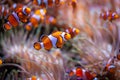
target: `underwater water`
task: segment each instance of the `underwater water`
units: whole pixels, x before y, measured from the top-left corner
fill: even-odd
[[[16,0],[0,0],[0,80],[120,80],[120,40],[120,0],[22,0],[24,1]]]

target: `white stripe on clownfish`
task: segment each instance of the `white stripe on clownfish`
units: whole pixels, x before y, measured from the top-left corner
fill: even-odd
[[[30,22],[27,24],[30,26],[32,26],[32,23]]]
[[[12,13],[15,18],[19,24],[20,21],[19,18],[15,12]]]
[[[67,31],[65,32],[70,33],[68,29],[65,30]]]
[[[15,2],[13,5],[13,8],[16,8],[17,6],[17,4]]]
[[[48,5],[48,0],[47,0],[42,1],[46,4],[47,7]]]
[[[115,68],[115,65],[111,65],[108,67],[108,71],[109,70],[113,68]]]
[[[73,30],[73,33],[76,29],[77,28],[73,28],[72,32]]]
[[[11,27],[12,26],[8,20],[7,25],[8,23]]]
[[[108,10],[106,14],[107,16],[108,17],[109,17],[109,13]]]
[[[33,17],[39,21],[40,20],[40,16],[35,14],[33,14],[33,16],[31,17]]]
[[[79,77],[83,79],[83,80],[87,80],[86,73],[85,75],[86,70],[84,69],[82,69],[82,77]],[[71,71],[73,71],[76,76],[76,68],[75,68]]]
[[[82,69],[83,75],[83,80],[87,80],[87,78],[86,73],[85,75],[86,70]]]
[[[44,49],[44,45],[43,42],[40,43],[42,49],[43,47]]]
[[[2,6],[2,14],[4,12],[5,8],[6,7]]]
[[[65,32],[64,31],[61,35],[64,41],[67,41],[64,36],[65,36]]]
[[[25,13],[26,6],[25,5],[22,9],[23,14],[27,15],[26,11]]]
[[[39,6],[41,4],[41,0],[37,0]]]
[[[55,19],[52,17],[50,17],[49,20],[50,22]]]
[[[52,46],[56,48],[57,38],[52,36],[53,35],[50,35],[48,36],[51,42],[52,42]]]
[[[45,9],[41,9],[39,10],[40,14],[44,16],[46,14]]]
[[[53,0],[53,3],[55,3],[55,0]]]

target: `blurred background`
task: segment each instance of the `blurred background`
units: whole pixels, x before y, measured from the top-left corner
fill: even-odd
[[[118,0],[26,0],[22,1],[18,0],[0,0],[0,80],[120,80],[120,54],[119,50],[120,42],[120,1]],[[53,47],[49,50],[43,49],[37,50],[33,47],[35,42],[40,42],[41,36],[45,35],[49,36],[56,31],[66,32],[71,35],[71,39],[67,41],[63,44],[62,48],[55,48]],[[78,29],[78,33],[74,31]]]

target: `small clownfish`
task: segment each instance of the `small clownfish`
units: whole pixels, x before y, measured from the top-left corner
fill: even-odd
[[[45,19],[45,24],[51,24],[49,23],[53,24],[56,24],[56,18],[55,18],[52,16],[47,15]]]
[[[112,58],[110,58],[107,63],[104,69],[104,71],[107,71],[111,73],[115,73],[116,69],[116,68],[114,64],[114,57]]]
[[[48,6],[48,7],[52,7],[54,5],[61,5],[65,3],[65,1],[63,0],[33,0],[33,4],[38,5],[42,8],[44,8]]]
[[[104,20],[109,20],[110,21],[115,20],[119,18],[119,15],[117,13],[110,10],[106,12],[100,14],[100,18],[102,18]]]
[[[73,76],[74,75],[74,71],[72,69],[69,73],[69,76]]]
[[[25,25],[25,29],[28,31],[31,31],[32,30],[32,26],[33,26],[31,22],[30,22]]]
[[[71,40],[71,35],[65,32],[57,31],[55,32],[54,32],[50,35],[49,36],[45,36],[41,37],[41,42],[36,42],[34,43],[34,47],[36,50],[40,50],[42,48],[46,48],[44,49],[49,50],[53,47],[58,48],[62,48],[63,45],[65,41],[69,40],[70,38]]]
[[[83,75],[83,73],[82,68],[78,67],[76,69],[76,76],[78,77],[82,77]]]
[[[66,32],[70,34],[71,35],[71,39],[72,38],[79,34],[80,32],[80,30],[76,28],[66,28],[65,31]]]
[[[13,27],[11,26],[16,27],[18,26],[20,21],[19,22],[19,18],[15,12],[13,12],[13,13],[9,15],[7,20],[9,21],[3,25],[4,29],[9,30],[12,28]]]
[[[18,7],[15,11],[17,14],[21,22],[26,23],[28,21],[28,17],[31,12],[31,9],[25,6],[21,7]]]
[[[31,23],[34,27],[38,27],[39,23],[43,21],[44,20],[44,16],[34,14],[30,17],[30,21]]]
[[[10,10],[11,12],[15,11],[19,8],[21,7],[22,9],[23,5],[24,4],[18,3],[14,3],[11,7],[10,5]]]
[[[74,75],[79,79],[77,80],[82,80],[80,79],[85,80],[93,80],[94,78],[90,72],[86,71],[87,70],[80,68],[82,67],[76,67],[76,69],[73,69],[73,70],[69,72],[69,76],[72,77]]]
[[[48,12],[47,11],[44,7],[44,9],[39,9],[35,10],[34,14],[39,15],[46,16],[44,15]]]
[[[113,73],[113,75],[116,71],[116,66],[114,65],[109,65],[108,70],[109,73]]]
[[[86,80],[93,80],[94,76],[93,78],[92,74],[89,74],[91,73],[87,71],[83,69],[82,70],[79,66],[77,69],[76,67],[76,76],[82,78]]]
[[[7,17],[9,13],[9,9],[6,9],[6,7],[2,5],[0,5],[0,18],[4,18],[2,17],[6,18],[7,18]]]
[[[34,14],[30,17],[30,21],[34,27],[37,27],[41,21],[42,22],[44,20],[44,16],[46,13],[46,9],[39,9],[37,10],[36,10]]]

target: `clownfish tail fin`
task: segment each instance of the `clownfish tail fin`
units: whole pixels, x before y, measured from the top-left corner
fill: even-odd
[[[8,22],[4,24],[3,27],[5,30],[10,30],[12,27],[10,23]]]
[[[33,45],[33,46],[36,50],[40,50],[43,46],[43,43],[41,42],[35,42]]]

